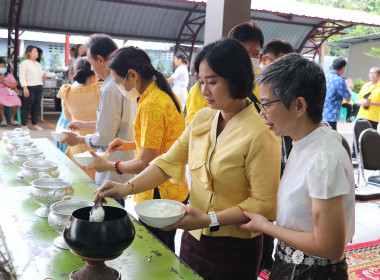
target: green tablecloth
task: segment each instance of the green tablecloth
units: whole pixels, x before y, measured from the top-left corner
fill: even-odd
[[[59,234],[50,228],[47,218],[41,218],[35,215],[34,211],[40,207],[25,193],[29,185],[24,179],[17,178],[16,173],[21,170],[11,163],[4,144],[0,140],[0,208],[1,212],[0,224],[4,234],[8,248],[11,252],[19,279],[36,280],[42,280],[46,278],[50,278],[55,280],[68,279],[70,272],[82,267],[85,262],[72,254],[69,250],[63,250],[53,246],[53,241]],[[182,262],[178,257],[155,238],[142,226],[132,218],[136,231],[136,236],[131,246],[127,248],[121,256],[105,263],[121,272],[122,280],[129,279],[140,280],[163,279],[167,280],[174,279],[201,279],[198,275]],[[73,183],[74,191],[74,199],[92,201],[94,191],[97,187],[87,175],[48,140],[49,139],[34,139],[37,147],[43,150],[46,158],[59,164],[60,178],[70,179]],[[117,206],[112,200],[108,205]]]

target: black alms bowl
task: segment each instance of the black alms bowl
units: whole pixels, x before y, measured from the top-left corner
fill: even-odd
[[[63,235],[66,242],[72,251],[77,254],[85,257],[98,258],[109,258],[121,253],[131,244],[134,239],[135,233],[135,229],[126,211],[120,208],[107,206],[103,206],[105,213],[105,218],[103,222],[89,222],[89,215],[92,207],[85,207],[74,211],[71,216],[66,225]]]

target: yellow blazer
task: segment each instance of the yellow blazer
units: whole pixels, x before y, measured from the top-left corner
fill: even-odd
[[[174,144],[168,152],[155,159],[151,163],[159,167],[170,176],[172,181],[182,185],[185,181],[183,174],[186,164],[189,164],[191,178],[190,205],[206,213],[210,211],[220,211],[237,205],[246,210],[264,215],[269,219],[275,220],[276,216],[277,201],[276,196],[280,178],[280,169],[281,147],[280,138],[275,136],[268,128],[256,112],[254,106],[251,104],[229,121],[227,125],[217,138],[216,136],[218,119],[221,111],[208,108],[202,109],[196,113],[193,120],[186,128],[184,132]],[[259,235],[248,231],[237,229],[236,225],[222,226],[218,232],[210,232],[208,228],[196,230],[190,232],[195,238],[200,239],[201,234],[212,236],[228,236],[242,238],[251,238]]]

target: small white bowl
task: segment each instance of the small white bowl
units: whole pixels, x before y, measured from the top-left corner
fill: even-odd
[[[83,153],[74,154],[74,157],[79,164],[83,166],[87,166],[91,164],[94,160],[94,157],[90,154],[87,152]],[[103,156],[105,154],[102,152],[97,152],[95,153],[99,156]],[[107,159],[108,157],[108,155],[104,157]]]
[[[179,206],[181,209],[184,204],[180,202],[174,200],[166,199],[153,199],[151,200],[147,200],[139,203],[135,205],[135,210],[139,218],[140,219],[149,226],[157,228],[162,228],[171,225],[175,223],[182,218],[185,213],[185,212],[181,210],[181,213],[169,216],[161,217],[155,217],[142,214],[142,213],[147,207],[151,207],[153,205],[157,205],[157,211],[159,211],[160,204],[164,203],[168,203]]]
[[[356,103],[359,105],[362,105],[366,103],[366,99],[358,99]]]
[[[56,131],[52,130],[54,131],[51,131],[51,133],[53,137],[56,141],[60,142],[68,135],[61,132]]]

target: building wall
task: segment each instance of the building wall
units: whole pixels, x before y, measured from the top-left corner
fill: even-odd
[[[349,52],[348,69],[348,73],[347,77],[355,79],[360,78],[366,81],[369,81],[368,75],[370,67],[376,66],[380,67],[380,60],[366,55],[362,52],[369,52],[372,47],[380,48],[380,41],[370,41],[370,42],[355,44],[350,45]]]

